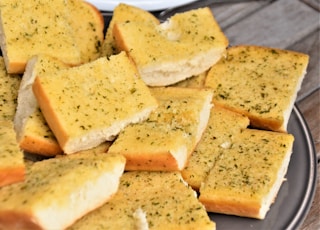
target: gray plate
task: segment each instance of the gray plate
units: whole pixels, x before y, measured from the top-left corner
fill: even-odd
[[[316,186],[317,164],[315,149],[309,129],[303,117],[297,107],[295,106],[292,112],[288,125],[288,132],[294,135],[295,139],[291,159],[286,177],[287,179],[282,185],[274,204],[271,207],[264,220],[259,220],[247,218],[210,213],[210,218],[217,223],[217,229],[224,230],[240,230],[250,229],[269,230],[296,229],[301,225],[309,210],[313,200]]]

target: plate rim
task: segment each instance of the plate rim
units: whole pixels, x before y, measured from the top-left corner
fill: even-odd
[[[88,2],[95,6],[95,7],[101,11],[113,11],[116,6],[120,3],[123,3],[136,6],[137,7],[141,8],[148,11],[157,11],[166,9],[179,6],[193,2],[198,1],[196,0],[159,0],[155,1],[145,0],[135,0],[131,1],[125,0],[85,0]]]
[[[316,190],[317,174],[317,158],[315,149],[315,145],[311,134],[310,129],[305,119],[297,105],[295,104],[293,108],[292,112],[294,112],[301,127],[308,147],[309,167],[310,165],[308,175],[309,175],[305,195],[294,217],[287,227],[287,229],[295,229],[301,226],[306,217],[310,210],[312,203],[314,199]]]

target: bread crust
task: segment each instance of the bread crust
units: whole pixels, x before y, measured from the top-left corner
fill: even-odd
[[[55,156],[63,153],[62,149],[61,148],[58,143],[53,141],[49,139],[42,138],[38,136],[24,135],[26,136],[23,136],[19,143],[20,148],[27,152],[28,152],[45,156]]]
[[[148,154],[132,153],[123,153],[126,158],[126,170],[133,171],[139,170],[152,171],[176,171],[181,170],[178,165],[176,160],[172,155],[170,152],[164,152],[160,153],[152,153]]]
[[[0,187],[3,186],[15,183],[21,181],[23,181],[25,178],[25,167],[23,163],[22,165],[14,167],[9,167],[0,169]]]
[[[235,215],[245,217],[255,218],[259,219],[263,219],[263,218],[260,214],[260,210],[261,206],[259,203],[253,202],[249,202],[247,201],[241,202],[241,200],[230,200],[226,201],[225,199],[223,200],[216,199],[213,203],[212,200],[208,199],[204,196],[202,196],[200,200],[200,201],[205,207],[208,212],[212,212],[225,214],[230,215]]]
[[[43,228],[34,222],[33,216],[30,214],[26,213],[22,213],[15,211],[1,211],[0,214],[0,229],[3,230],[7,229],[14,230],[28,229],[37,230],[43,230]]]
[[[42,86],[41,81],[39,77],[36,77],[33,86],[33,90],[34,94],[37,99],[38,103],[43,106],[42,108],[42,112],[47,122],[51,129],[54,133],[59,133],[59,145],[63,147],[68,140],[68,138],[69,138],[67,130],[64,130],[62,122],[64,121],[59,120],[57,116],[55,116],[51,109],[52,107],[50,104],[50,100],[47,96],[46,92]],[[50,124],[55,124],[54,126],[50,126]]]

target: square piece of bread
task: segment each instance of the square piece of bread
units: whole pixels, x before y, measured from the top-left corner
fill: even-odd
[[[131,172],[125,172],[121,178],[119,189],[115,195],[109,202],[85,216],[67,230],[86,230],[92,228],[92,226],[98,226],[102,229],[116,230],[123,229],[151,229],[156,230],[173,229],[188,229],[215,230],[215,224],[209,217],[203,206],[198,200],[195,193],[183,180],[179,172],[156,172],[135,171]]]
[[[283,132],[286,132],[288,121],[299,89],[305,74],[309,58],[306,54],[285,50],[276,49],[267,47],[251,46],[236,46],[228,49],[226,57],[222,59],[211,68],[207,76],[205,85],[212,88],[215,92],[213,100],[214,103],[245,115],[250,119],[251,125],[257,128]]]
[[[159,107],[151,113],[149,118],[143,122],[127,126],[119,135],[115,141],[110,147],[109,152],[114,153],[121,153],[127,158],[126,170],[144,170],[153,171],[162,170],[166,171],[183,170],[188,158],[198,143],[207,124],[210,114],[210,110],[212,106],[211,102],[213,94],[212,90],[169,87],[167,88],[153,88],[150,90],[159,103]]]
[[[200,188],[200,194],[199,199],[205,206],[207,211],[254,218],[260,219],[264,219],[271,205],[275,200],[278,192],[283,182],[291,156],[294,138],[291,134],[260,130],[246,129],[241,134],[237,135],[231,145],[216,162],[205,181]]]
[[[207,7],[176,14],[166,21],[158,25],[141,21],[126,21],[122,23],[115,23],[113,31],[113,35],[118,49],[126,51],[136,64],[143,80],[150,86],[167,86],[199,74],[207,70],[220,59],[225,52],[228,45],[228,40],[221,30],[210,9]]]
[[[71,153],[95,147],[107,140],[111,140],[126,126],[131,123],[137,123],[147,118],[151,112],[156,108],[158,104],[156,100],[151,94],[149,89],[141,79],[134,65],[123,51],[122,53],[112,56],[108,59],[104,57],[80,66],[66,69],[55,72],[54,76],[47,75],[41,76],[37,76],[33,85],[33,90],[42,112],[49,126],[55,135],[61,147],[66,154]]]
[[[3,56],[5,60],[7,71],[10,73],[23,73],[28,59],[37,54],[46,54],[51,55],[69,64],[78,64],[81,62],[80,51],[76,43],[73,30],[69,23],[69,9],[66,0],[52,0],[49,5],[47,0],[30,0],[26,1],[14,0],[2,0],[0,7],[0,43]]]
[[[76,154],[40,161],[30,165],[28,169],[25,181],[0,188],[0,229],[64,229],[84,215],[102,205],[106,202],[115,194],[118,189],[120,178],[124,171],[125,159],[122,155],[118,155],[86,153],[88,154]]]
[[[223,153],[224,149],[229,148],[235,137],[249,125],[249,119],[242,115],[223,108],[218,106],[214,106],[211,110],[209,121],[200,141],[188,160],[185,168],[181,172],[184,179],[193,189],[198,190],[203,182],[204,182],[211,169],[219,158],[222,153]]]

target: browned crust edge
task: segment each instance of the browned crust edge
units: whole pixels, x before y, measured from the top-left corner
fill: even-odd
[[[25,165],[23,164],[21,165],[16,167],[12,167],[4,168],[0,169],[0,187],[22,181],[25,179]]]

